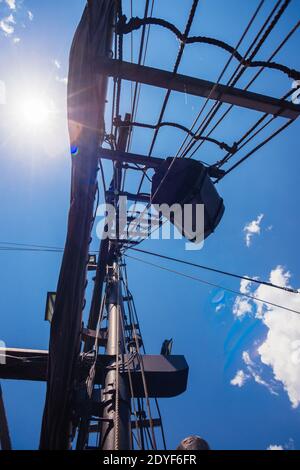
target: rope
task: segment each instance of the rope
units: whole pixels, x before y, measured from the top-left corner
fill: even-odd
[[[127,369],[129,384],[131,396],[131,402],[133,407],[134,415],[136,423],[136,427],[138,431],[138,436],[137,443],[140,449],[142,448],[141,441],[141,432],[140,423],[138,419],[137,418],[137,412],[135,402],[134,392],[132,378],[131,374],[130,363],[132,361],[128,361],[126,368]],[[123,322],[121,323],[122,327],[122,335],[125,343],[126,333],[124,326],[124,323]],[[123,319],[125,319],[125,315],[123,313]],[[123,279],[123,274],[121,277],[122,281]],[[135,357],[134,353],[133,355],[133,359]],[[132,436],[132,431],[131,434]]]
[[[144,53],[144,48],[146,29],[146,25],[143,25],[140,46],[138,61],[138,65],[144,64],[145,62],[148,45],[150,30],[151,25],[149,25],[147,34],[145,51]],[[134,94],[131,113],[134,120],[137,113],[139,103],[141,84],[137,82],[135,84]],[[128,139],[127,148],[127,152],[130,149],[132,140],[132,129],[131,127]],[[149,4],[149,0],[146,0],[145,7],[144,18],[148,17]],[[150,16],[151,17],[153,13],[154,4],[154,0],[152,0],[152,4]]]
[[[216,82],[212,88],[209,94],[194,121],[191,127],[191,131],[195,127],[202,114],[208,103],[210,98],[224,75],[232,59],[232,55],[228,60],[220,74]],[[259,4],[251,18],[242,35],[237,44],[235,49],[238,49],[242,43],[260,10],[264,4],[264,0],[262,0]],[[196,143],[194,142],[186,143],[189,140],[187,135],[177,152],[176,155],[180,156],[179,155],[185,145],[185,150],[182,151],[181,156],[184,156],[186,153],[186,149],[188,149]],[[201,123],[196,132],[196,135],[198,132],[201,136],[200,130],[202,125]],[[218,105],[216,103],[214,106]]]
[[[183,37],[187,37],[190,31],[195,14],[198,6],[199,0],[193,0],[192,8],[191,8]],[[182,42],[179,50],[173,70],[173,73],[176,74],[180,64],[185,47],[185,43]],[[167,105],[171,94],[171,90],[168,90],[166,93],[159,118],[158,123],[159,124],[162,122]],[[148,155],[151,156],[156,140],[158,135],[159,129],[157,129],[154,134]],[[137,192],[139,195],[145,178],[145,174],[144,173],[139,184]],[[174,158],[169,167],[165,176],[166,177],[168,173],[174,162],[175,158]],[[140,217],[142,217],[145,212],[144,210]],[[138,219],[134,226],[135,227],[138,223]],[[164,177],[161,183],[166,179]],[[160,185],[158,189],[160,189]],[[126,17],[125,20],[126,23]]]
[[[145,374],[142,355],[141,356],[140,350],[135,323],[134,319],[132,322],[132,331],[139,362],[141,371],[143,384],[145,395],[147,409],[148,413],[151,432],[151,437],[152,447],[155,451],[157,448],[156,440],[155,436],[153,420],[152,416],[150,403],[148,389]],[[132,298],[131,294],[128,287],[127,275],[126,266],[124,262],[125,268],[125,284],[127,292],[128,297]],[[131,308],[131,304],[129,301],[128,305],[129,311]],[[135,311],[135,306],[134,309]]]
[[[115,405],[115,413],[114,420],[115,430],[114,434],[115,446],[115,450],[119,450],[119,393],[119,372],[120,374],[119,367],[119,324],[121,320],[120,315],[120,300],[119,277],[119,269],[117,272],[117,279],[114,281],[117,282],[118,287],[118,291],[117,300],[118,300],[117,307],[117,317],[116,340],[116,374]]]
[[[196,11],[198,6],[199,0],[193,0],[192,8],[191,8],[186,26],[183,35],[179,34],[185,39],[188,37]],[[177,56],[173,70],[173,73],[176,74],[178,70],[184,51],[186,43],[183,40],[180,45],[179,51]],[[161,123],[163,119],[168,102],[171,94],[171,90],[167,90],[162,107],[158,122]],[[154,134],[150,148],[149,152],[149,156],[151,156],[158,134],[159,129],[157,129]]]
[[[231,146],[225,143],[213,138],[208,137],[204,137],[197,135],[191,131],[185,126],[181,124],[173,122],[161,122],[153,125],[151,124],[136,122],[129,122],[129,123],[117,119],[115,123],[116,127],[125,127],[132,126],[144,128],[152,129],[156,130],[167,126],[176,128],[185,132],[196,140],[206,140],[219,146],[220,148],[225,150],[230,153],[234,153],[236,150],[236,145]]]
[[[192,126],[191,130],[194,128],[200,116],[207,104],[211,95],[227,69],[230,63],[232,56],[227,62],[224,67],[217,81],[212,88],[211,92],[195,120]],[[189,136],[187,135],[169,166],[153,197],[154,198],[157,193],[160,189],[166,178],[175,161],[179,155],[181,150],[185,144]],[[262,6],[264,0],[262,0],[253,15],[243,33],[236,47],[236,49],[239,47],[256,17],[259,11]],[[142,213],[138,219],[141,218],[149,207],[149,204]],[[171,92],[169,89],[166,95],[166,99],[168,100]],[[161,123],[163,114],[161,112],[161,115],[157,124]],[[143,181],[143,177],[138,190],[139,193]],[[186,37],[189,33],[189,29],[186,28]],[[163,113],[165,109],[164,105],[166,104],[165,101],[162,110]],[[153,145],[152,146],[149,154],[150,156]],[[196,141],[195,141],[190,145],[194,145]],[[157,135],[157,130],[154,139]],[[137,225],[138,221],[137,222],[133,228]],[[189,25],[191,24],[189,18]]]
[[[117,32],[120,34],[126,34],[138,29],[145,24],[158,25],[168,29],[173,32],[183,45],[190,44],[199,43],[212,45],[222,49],[229,53],[243,65],[247,67],[258,67],[262,66],[271,69],[280,71],[285,74],[290,78],[296,80],[300,79],[300,71],[298,71],[282,64],[276,62],[258,61],[253,61],[245,58],[232,46],[224,41],[209,37],[203,36],[195,36],[187,38],[172,24],[165,20],[157,18],[138,18],[138,17],[130,19],[128,23],[126,23],[127,18],[124,14],[117,24]]]
[[[221,108],[224,103],[216,102],[212,107],[205,117],[202,121],[197,130],[198,134],[202,134],[208,126],[220,108]],[[268,23],[273,14],[276,10],[281,0],[279,0],[274,7],[261,28],[254,39],[244,55],[245,60]],[[242,42],[253,23],[256,17],[263,5],[264,1],[262,1],[258,6],[253,15],[250,21],[236,47],[236,51],[239,48]],[[246,69],[246,67],[242,68],[238,77],[235,77],[241,67],[240,63],[231,76],[227,83],[228,86],[232,86],[237,83],[238,79],[239,79]],[[212,89],[210,94],[204,105],[200,111],[193,125],[194,126],[199,119],[205,108],[210,97],[216,86],[216,84]],[[194,147],[195,143],[196,142],[192,142],[186,146],[184,151],[182,152],[181,156],[186,156],[189,151]],[[217,84],[219,83],[227,68],[232,58],[232,56],[225,66],[221,74],[218,79]],[[193,156],[203,143],[201,142],[190,156]],[[255,54],[252,53],[250,57],[252,59],[254,58]],[[268,28],[268,34],[272,31]],[[261,43],[257,50],[261,47],[262,43]],[[211,131],[208,135],[211,135]],[[221,118],[220,122],[223,120]],[[180,151],[182,147],[178,150]]]
[[[272,21],[255,48],[250,55],[250,59],[252,60],[264,43],[267,38],[275,27],[291,0],[286,0]],[[197,131],[203,133],[223,104],[216,102],[210,111],[200,125]],[[278,1],[271,12],[245,54],[245,59],[252,49],[280,3],[280,1]],[[240,69],[240,64],[236,69],[227,83],[228,86],[234,86],[238,81],[247,69],[246,65]],[[267,62],[270,62],[289,39],[298,27],[296,27],[290,32],[270,57]],[[207,135],[207,137],[211,135],[213,131],[217,128],[229,112],[233,109],[234,105],[231,105],[223,114]],[[263,65],[243,90],[248,90],[264,69]],[[202,141],[190,155],[189,159],[198,151],[203,144]],[[191,143],[189,147],[185,151],[183,155],[186,155],[196,143]]]
[[[267,118],[268,114],[269,113],[265,113],[239,140],[237,143],[238,147],[236,152],[243,148],[245,144],[239,147],[239,146],[250,134],[257,126]],[[274,52],[271,57],[275,56],[300,26],[300,20],[291,30],[289,33]],[[222,116],[220,120],[216,124],[209,133],[208,135],[212,135],[211,134],[219,124],[224,117],[230,112],[234,105],[231,105]],[[263,70],[263,68],[261,68],[245,88],[247,90],[252,83],[253,83]],[[221,161],[217,163],[218,167],[224,164],[231,158],[230,154],[227,154]],[[281,101],[287,99],[292,93],[290,90],[287,94],[281,97]],[[280,109],[276,115],[272,117],[269,123],[273,121],[276,117],[280,116]],[[247,143],[250,141],[248,139]]]
[[[246,155],[242,158],[225,172],[225,174],[216,181],[218,181],[228,174],[230,173],[242,163],[255,153],[255,152],[261,148],[269,142],[280,133],[284,130],[291,124],[295,121],[292,119],[288,121],[284,124],[284,125],[274,132],[269,137],[259,144]]]
[[[133,337],[135,342],[136,348],[138,355],[141,372],[142,376],[142,380],[145,394],[146,403],[149,419],[151,431],[152,441],[152,445],[155,451],[157,448],[154,427],[151,411],[149,396],[147,384],[146,380],[144,367],[142,355],[140,354],[140,350],[137,335],[136,329],[134,324],[134,322],[132,326],[133,328]]]
[[[151,25],[148,28],[146,43],[145,50],[143,51],[144,47],[145,33],[146,25],[143,27],[139,53],[138,64],[145,63],[148,46]],[[136,82],[135,87],[134,96],[132,104],[132,109],[131,113],[132,119],[135,119],[137,113],[139,102],[141,88],[141,84]],[[132,142],[133,130],[130,126],[128,139],[127,144],[127,152],[130,148]],[[149,4],[149,0],[146,0],[144,17],[146,18],[148,14]],[[143,173],[142,180],[143,182],[145,177],[151,182],[147,174],[147,170],[142,169]],[[125,169],[123,181],[123,191],[124,189],[127,171]],[[152,4],[150,16],[152,16],[154,7],[154,0],[152,0]],[[131,62],[133,61],[133,57],[131,57]],[[131,91],[132,89],[132,82],[131,84]],[[138,169],[139,167],[137,164],[136,166]],[[118,118],[118,114],[116,117]]]
[[[241,150],[244,147],[252,140],[263,130],[268,126],[278,117],[280,117],[281,111],[282,113],[283,108],[282,108],[262,126],[254,133],[251,136],[250,134],[268,117],[268,113],[265,113],[242,137],[237,143],[238,149],[237,147],[237,152]],[[231,159],[231,155],[227,154],[222,160],[216,163],[216,165],[219,169],[221,167]],[[292,94],[293,90],[291,90],[280,99],[284,100]],[[216,181],[217,183],[220,179],[224,177],[226,172]],[[250,135],[248,139],[247,138]]]
[[[128,286],[127,269],[127,267],[124,259],[124,274],[127,292],[127,295],[132,299],[130,303],[130,306],[132,302],[133,308],[133,312],[134,314],[132,318],[132,315],[131,316],[132,320],[132,323],[137,323],[135,324],[140,325],[139,318],[137,312],[137,310],[135,304],[134,299]],[[161,433],[164,447],[165,451],[167,449],[166,445],[166,441],[163,423],[162,417],[158,401],[159,400],[155,399],[155,403],[157,411],[159,416]],[[143,353],[146,354],[146,349],[144,345],[144,343],[142,343],[142,345]],[[139,332],[141,337],[142,337],[141,330],[139,326]],[[131,315],[132,313],[130,309],[130,313]]]

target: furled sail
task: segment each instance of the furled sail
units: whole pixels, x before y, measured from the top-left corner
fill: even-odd
[[[106,94],[107,78],[95,73],[95,65],[105,56],[110,56],[114,7],[114,0],[88,0],[81,20],[74,37],[70,55],[68,86],[68,118],[72,157],[71,202],[69,214],[67,236],[62,264],[59,278],[50,338],[47,389],[40,444],[40,449],[64,449],[68,447],[70,433],[72,392],[76,386],[74,380],[79,351],[79,345],[86,276],[86,270],[93,215],[93,210],[96,187],[97,165],[97,150],[103,139],[104,131],[104,111]]]

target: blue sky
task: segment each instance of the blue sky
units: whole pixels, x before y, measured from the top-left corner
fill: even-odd
[[[157,263],[241,292],[240,296],[168,273],[133,260],[128,260],[130,286],[137,306],[147,351],[158,354],[164,338],[174,337],[174,354],[185,354],[190,367],[188,390],[183,396],[161,401],[169,448],[174,448],[183,437],[193,433],[203,435],[214,449],[265,449],[272,445],[300,449],[300,363],[299,358],[300,316],[280,309],[268,309],[245,299],[243,293],[250,293],[300,311],[300,298],[271,289],[242,284],[236,280],[163,261]],[[85,4],[84,0],[56,0],[41,2],[37,0],[6,1],[0,1],[0,79],[6,88],[6,104],[0,104],[0,146],[1,150],[0,207],[1,241],[63,247],[65,238],[70,185],[70,161],[66,117],[66,82],[70,43]],[[217,231],[206,241],[202,251],[186,252],[183,241],[145,241],[143,248],[242,274],[300,288],[300,271],[297,245],[300,236],[299,217],[299,122],[295,121],[287,130],[224,179],[218,186],[227,208]],[[61,261],[61,254],[0,251],[0,315],[0,338],[9,347],[48,349],[49,325],[43,321],[46,292],[55,290]],[[14,449],[37,448],[45,388],[45,384],[2,382]],[[217,37],[233,45],[237,43],[258,2],[201,0],[191,33]],[[215,81],[229,57],[225,52],[206,45],[186,46],[180,72]],[[146,65],[172,70],[179,43],[170,32],[155,27],[151,29]],[[260,117],[259,113],[236,108],[213,134],[230,145]],[[189,127],[202,104],[202,99],[173,93],[164,119],[176,121]],[[300,17],[300,0],[294,0],[259,53],[260,60],[267,58]],[[192,1],[161,0],[155,3],[154,16],[165,17],[183,30]],[[292,81],[278,72],[265,71],[252,87],[253,91],[280,97],[291,89]],[[161,90],[143,86],[137,120],[151,123],[156,122],[164,94]],[[160,157],[174,156],[184,136],[180,131],[163,128],[160,133],[153,154]],[[20,106],[29,97],[41,97],[51,115],[43,125],[29,126],[24,116],[36,117]],[[275,59],[295,69],[300,70],[299,46],[300,33],[299,29]],[[135,130],[132,151],[146,153],[152,136],[151,130]],[[267,0],[241,48],[243,52],[276,2]],[[212,163],[221,156],[220,150],[211,144],[205,144],[195,157]],[[121,105],[122,115],[130,110],[130,87],[124,83]],[[134,15],[142,16],[144,1],[134,1]],[[247,71],[239,83],[242,88],[253,75],[254,71]],[[106,122],[109,127],[111,94],[109,87]],[[130,40],[129,36],[125,41],[125,59],[129,60]],[[139,36],[137,32],[134,36],[135,61]],[[92,248],[97,249],[98,241],[94,233]],[[154,261],[145,255],[138,255],[142,259]],[[133,189],[136,182],[133,178],[129,182]],[[123,10],[129,12],[127,0]]]

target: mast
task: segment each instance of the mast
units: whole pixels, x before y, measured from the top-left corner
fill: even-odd
[[[108,292],[107,313],[108,317],[107,338],[106,354],[112,356],[110,360],[106,371],[104,387],[102,393],[102,412],[101,448],[104,450],[127,450],[131,448],[130,439],[130,402],[128,386],[126,383],[124,375],[120,373],[124,366],[124,359],[126,351],[126,347],[124,335],[125,328],[122,304],[122,297],[120,281],[119,261],[116,259],[111,267],[108,267]]]

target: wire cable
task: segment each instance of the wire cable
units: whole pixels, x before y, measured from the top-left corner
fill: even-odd
[[[271,135],[249,152],[242,158],[226,171],[224,175],[217,180],[218,181],[223,178],[228,174],[230,173],[245,161],[249,158],[256,152],[284,130],[294,122],[294,120],[292,119],[288,121],[278,129],[271,134]]]
[[[216,101],[212,107],[200,124],[197,131],[200,135],[204,132],[216,114],[223,105],[223,103]],[[245,53],[244,59],[246,59],[255,45],[263,31],[279,5],[281,0],[278,0],[274,7]],[[261,47],[283,13],[282,10],[279,16],[278,13],[251,54],[248,58],[253,59],[258,51]],[[247,68],[245,65],[241,69],[241,64],[239,64],[231,76],[227,83],[228,86],[234,86]],[[245,31],[235,49],[239,48],[242,41],[246,34],[249,30],[262,6],[263,6],[263,2],[261,2],[254,13]],[[182,152],[181,156],[183,157],[187,155],[195,145],[195,142],[190,142]],[[207,99],[205,104],[197,115],[196,122],[198,121],[208,101]],[[227,63],[217,82],[219,83],[226,70],[229,63]],[[196,148],[192,155],[200,148],[203,143],[202,141]],[[211,135],[211,131],[208,135],[207,136]],[[291,0],[286,0],[286,2]]]
[[[192,8],[191,8],[188,19],[183,36],[188,37],[196,12],[198,6],[199,0],[193,0]],[[181,42],[173,70],[173,73],[176,74],[180,65],[181,60],[184,52],[185,47],[185,43]],[[162,122],[169,99],[171,94],[171,90],[167,90],[162,106],[158,121],[158,125]],[[151,143],[149,153],[148,151],[148,156],[151,156],[156,140],[158,136],[159,129],[160,128],[156,129]],[[145,174],[144,173],[138,187],[137,194],[139,194],[142,188],[143,183],[145,178]],[[169,167],[166,173],[165,177],[166,177],[174,162],[176,157],[175,156]],[[164,177],[158,189],[159,190],[165,178]],[[145,212],[144,210],[140,217],[142,217]],[[135,226],[139,223],[137,219]],[[135,209],[135,205],[134,207],[133,211]]]
[[[292,293],[300,293],[298,290],[289,287],[281,286],[271,283],[272,282],[263,281],[245,276],[240,275],[215,268],[213,268],[203,265],[198,264],[184,260],[173,257],[168,256],[157,253],[151,252],[141,249],[130,247],[130,250],[142,253],[163,259],[198,268],[224,275],[243,280],[249,281],[261,285],[265,285],[273,288],[280,289]]]
[[[188,135],[187,135],[176,154],[172,160],[154,195],[152,196],[152,200],[161,188],[169,173],[175,161],[178,157],[180,152],[188,138]],[[254,13],[237,44],[236,49],[239,47],[256,17],[258,13],[264,2],[264,0],[262,0],[257,8]],[[164,114],[171,92],[169,89],[166,94],[162,109],[157,125],[159,125],[162,121]],[[219,77],[217,83],[213,87],[210,93],[212,93],[224,74],[228,67],[232,58],[232,55],[228,60],[223,69]],[[195,13],[195,11],[191,11],[188,23],[186,29],[186,36],[188,36],[191,25],[191,23]],[[183,53],[183,49],[181,47],[178,55],[174,70],[174,73],[176,73]],[[190,131],[194,128],[201,114],[209,100],[208,96],[204,105],[198,114],[194,122]],[[149,208],[150,204],[148,204],[144,211],[143,211],[141,215],[136,221],[133,228],[137,226],[138,222],[144,214]],[[154,138],[152,142],[149,154],[150,157],[153,147],[153,143],[157,137],[157,130],[154,136]],[[143,182],[143,176],[138,189],[138,193],[140,192]],[[184,48],[184,44],[180,45]],[[141,240],[138,244],[142,242]],[[196,142],[194,139],[194,143]]]
[[[233,57],[232,54],[225,64],[216,82],[211,89],[209,94],[193,122],[190,131],[192,131],[195,127],[206,107],[207,106],[212,95],[228,68]],[[235,48],[236,51],[242,43],[255,20],[264,3],[264,0],[262,0],[257,7],[254,12],[251,18],[243,32]],[[195,144],[192,139],[188,139],[189,136],[187,136],[181,144],[176,154],[176,156],[184,157],[188,152]],[[201,135],[200,130],[203,124],[201,123],[194,134],[197,135]],[[209,112],[207,116],[209,116],[212,111],[218,104],[221,105],[218,101]]]
[[[187,278],[201,283],[207,285],[227,291],[239,296],[246,297],[252,300],[259,302],[278,308],[294,313],[299,314],[300,316],[300,311],[295,310],[275,303],[264,300],[246,293],[242,293],[233,289],[227,288],[223,286],[204,280],[194,276],[190,275],[171,269],[155,264],[127,254],[123,255],[135,260],[153,267]]]
[[[184,33],[182,34],[179,32],[182,39],[179,50],[173,70],[173,73],[176,74],[182,59],[186,43],[187,38],[190,32],[191,27],[198,7],[199,0],[193,0],[193,2],[185,29]],[[159,117],[158,123],[161,123],[163,119],[169,99],[171,94],[171,90],[168,90],[166,93]],[[152,140],[149,152],[149,156],[151,156],[153,151],[154,147],[158,135],[159,127],[155,132]],[[150,21],[154,20],[151,17]],[[147,21],[148,19],[144,20]]]
[[[114,124],[118,127],[127,127],[129,126],[145,128],[156,130],[162,127],[173,127],[183,131],[190,135],[193,139],[198,140],[206,140],[219,146],[220,148],[225,150],[230,153],[234,153],[236,150],[236,145],[231,146],[226,143],[213,138],[201,136],[194,133],[184,125],[174,122],[161,122],[156,124],[152,124],[137,122],[133,121],[128,123],[125,121],[119,121]]]
[[[250,55],[250,59],[253,59],[266,40],[267,38],[275,27],[291,0],[286,0],[277,13],[255,48]],[[219,110],[223,105],[223,103],[216,102],[198,128],[198,132],[201,134],[205,131],[212,120]],[[247,65],[240,68],[240,64],[227,83],[228,86],[234,86],[238,81],[247,69]],[[275,6],[245,54],[246,58],[253,47],[274,13],[280,2],[279,0]],[[291,37],[299,26],[299,22],[288,34],[271,55],[267,61],[270,62]],[[230,105],[228,109],[226,110],[206,136],[209,137],[212,133],[215,130],[234,107],[234,105]],[[243,89],[248,90],[249,88],[259,76],[265,68],[263,65],[260,69]],[[182,155],[183,156],[190,152],[195,144],[192,142],[185,150]],[[200,148],[204,142],[200,142],[188,158],[191,158]]]

